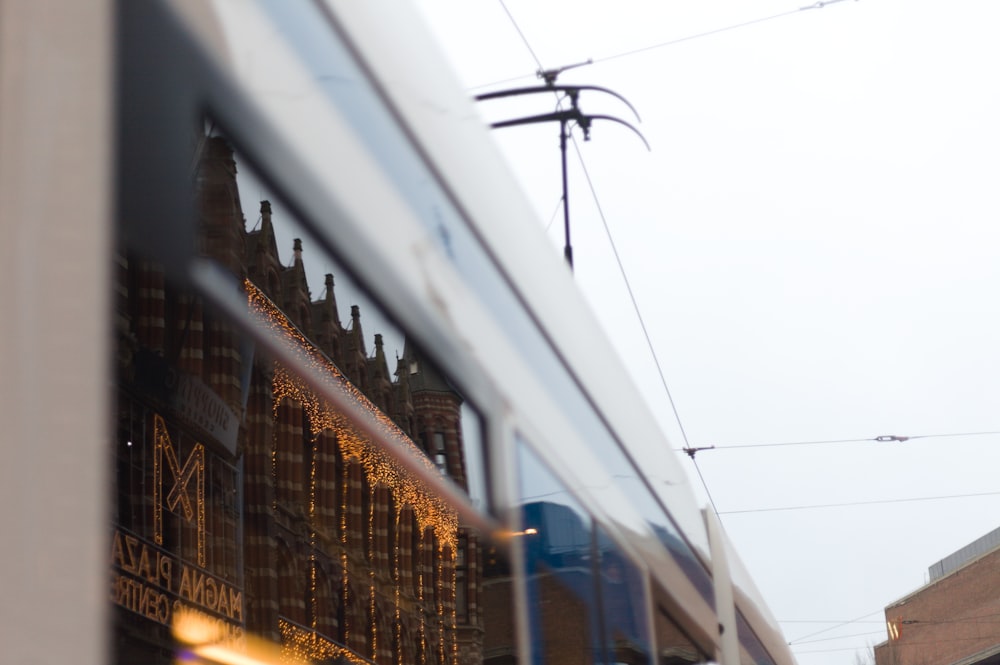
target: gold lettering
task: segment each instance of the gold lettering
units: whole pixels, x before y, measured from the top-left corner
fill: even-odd
[[[144,544],[140,551],[138,566],[137,565],[136,574],[151,582],[155,582],[155,576],[153,573],[149,557],[148,549]]]
[[[230,610],[230,617],[241,622],[243,621],[242,608],[242,592],[238,592],[232,587],[229,588],[230,596],[229,604]]]
[[[227,588],[225,584],[221,584],[217,593],[216,610],[221,614],[225,614],[227,617],[232,618],[232,614],[229,607],[228,601]]]
[[[182,564],[182,572],[180,586],[177,593],[182,597],[187,598],[191,598],[191,589],[190,570],[188,566]]]
[[[204,577],[204,585],[205,589],[203,603],[206,608],[213,610],[217,610],[218,596],[216,582],[210,577]]]
[[[172,583],[173,579],[172,574],[172,567],[173,561],[169,556],[163,555],[159,555],[158,567],[159,571],[159,575],[161,582],[161,586],[165,587],[166,591],[170,592],[172,589]]]
[[[139,596],[139,613],[148,618],[155,619],[155,612],[150,612],[151,606],[155,610],[154,604],[150,598],[155,592],[148,587],[142,586],[141,587],[141,593]]]
[[[111,582],[111,598],[113,603],[121,605],[121,598],[122,594],[121,589],[122,576],[113,572]]]
[[[189,599],[200,605],[204,605],[204,586],[205,578],[204,574],[194,571],[194,578],[193,585],[190,591]]]
[[[182,465],[166,427],[166,422],[157,414],[154,418],[153,492],[153,517],[154,539],[157,544],[163,544],[163,520],[162,511],[164,503],[169,510],[182,515],[189,522],[193,523],[197,529],[197,563],[201,566],[206,565],[205,502],[205,446],[199,442],[195,444]],[[163,497],[164,465],[173,481],[171,489]],[[189,491],[192,479],[195,493],[193,505]]]
[[[170,618],[169,611],[170,609],[169,600],[165,594],[159,594],[157,605],[157,620],[164,625],[168,625]]]
[[[132,584],[130,579],[123,576],[119,577],[117,604],[119,604],[127,609],[134,611],[132,600],[133,596],[132,592]]]
[[[138,539],[133,536],[126,535],[125,540],[128,562],[126,565],[122,566],[125,571],[134,573],[136,570],[136,556],[135,549],[138,544]]]
[[[111,558],[113,564],[123,568],[125,564],[125,554],[122,542],[121,532],[116,531],[113,538]]]
[[[166,595],[138,581],[119,574],[113,574],[111,589],[111,600],[116,604],[128,610],[164,624],[169,624],[170,616],[170,607],[169,600]]]

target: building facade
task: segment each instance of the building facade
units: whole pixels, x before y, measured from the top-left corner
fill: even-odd
[[[473,665],[482,662],[483,630],[479,607],[480,549],[477,537],[459,526],[454,509],[432,494],[305,381],[257,347],[211,307],[168,279],[161,266],[122,252],[117,256],[116,303],[118,397],[113,458],[115,484],[111,533],[111,593],[115,622],[113,652],[118,663],[172,663],[178,645],[172,632],[183,618],[197,617],[214,626],[220,640],[239,648],[251,638],[275,644],[285,659],[399,665]],[[467,489],[462,430],[462,397],[408,344],[391,369],[380,333],[369,343],[362,330],[360,307],[353,306],[348,323],[341,323],[332,275],[326,276],[322,298],[312,300],[299,239],[294,241],[290,266],[280,260],[269,202],[261,202],[259,225],[248,232],[240,199],[233,152],[222,138],[204,139],[199,178],[200,250],[242,284],[247,308],[287,346],[320,370],[326,387],[375,417],[388,439]]]
[[[874,652],[876,665],[994,665],[1000,662],[1000,528],[929,567],[929,584],[884,608],[889,640],[876,646]]]

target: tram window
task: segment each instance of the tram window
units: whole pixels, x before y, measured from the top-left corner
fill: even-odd
[[[650,650],[646,625],[648,608],[639,572],[596,525],[591,517],[535,455],[523,440],[518,445],[522,530],[519,534],[525,558],[531,648],[535,663],[626,663],[636,665],[650,663]]]
[[[598,529],[596,565],[600,587],[602,622],[606,645],[612,662],[623,665],[637,665],[649,663],[652,650],[647,621],[649,608],[649,601],[642,575],[633,563],[623,555],[613,540]]]
[[[470,661],[459,652],[484,653],[483,635],[513,634],[510,594],[490,598],[483,587],[484,538],[460,524],[454,507],[431,491],[381,446],[387,441],[468,492],[471,500],[485,509],[482,420],[477,409],[351,277],[325,253],[275,196],[268,199],[262,182],[223,136],[193,134],[192,152],[198,151],[198,252],[238,281],[245,304],[278,342],[307,357],[322,378],[372,416],[382,437],[378,442],[304,378],[239,325],[231,312],[174,280],[159,260],[122,245],[115,284],[119,396],[111,556],[115,662],[174,663],[178,625],[193,617],[207,622],[220,645],[244,651],[260,637],[271,643],[275,662],[295,657],[364,665],[461,665]],[[505,566],[505,553],[493,551],[491,560]]]
[[[741,665],[775,665],[773,660],[741,612],[737,610],[737,631],[740,647],[740,659]]]

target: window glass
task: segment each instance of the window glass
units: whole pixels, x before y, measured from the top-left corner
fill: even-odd
[[[543,466],[523,441],[518,444],[518,462],[523,528],[513,536],[520,540],[525,557],[526,579],[531,646],[533,662],[560,665],[606,663],[600,628],[596,581],[593,574],[593,532],[590,518],[558,480]]]
[[[482,421],[477,409],[330,255],[323,253],[285,206],[265,189],[233,144],[206,122],[207,132],[193,130],[190,146],[196,168],[197,252],[225,275],[258,327],[249,332],[231,311],[169,277],[162,263],[123,244],[118,250],[114,283],[117,402],[112,461],[114,482],[109,549],[114,630],[112,652],[114,663],[175,663],[177,656],[216,663],[213,648],[282,663],[297,659],[383,665],[480,665],[493,634],[513,634],[510,595],[484,592],[484,548],[495,570],[505,567],[505,552],[459,522],[457,509],[425,484],[412,465],[444,475],[485,510]],[[259,341],[262,333],[309,365],[308,378]]]
[[[597,551],[595,560],[600,592],[603,629],[608,661],[624,665],[637,665],[650,663],[652,650],[648,627],[649,600],[642,575],[628,557],[624,556],[612,539],[599,529],[597,535]]]
[[[768,653],[763,645],[741,612],[737,611],[737,630],[740,647],[740,660],[743,665],[774,665],[774,660]]]
[[[528,606],[533,660],[537,663],[624,663],[637,665],[650,663],[652,651],[648,631],[649,604],[643,575],[535,455],[523,440],[518,445],[522,530],[515,534],[525,553]]]

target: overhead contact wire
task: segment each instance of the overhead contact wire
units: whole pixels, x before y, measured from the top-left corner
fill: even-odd
[[[592,59],[593,64],[610,61],[685,42],[769,21],[796,14],[813,9],[820,9],[830,4],[834,4],[841,0],[828,0],[792,10],[715,29],[667,41]],[[475,90],[513,82],[529,78],[534,75],[520,75],[471,87],[469,90]],[[540,62],[504,3],[500,0],[502,6],[541,70]]]

